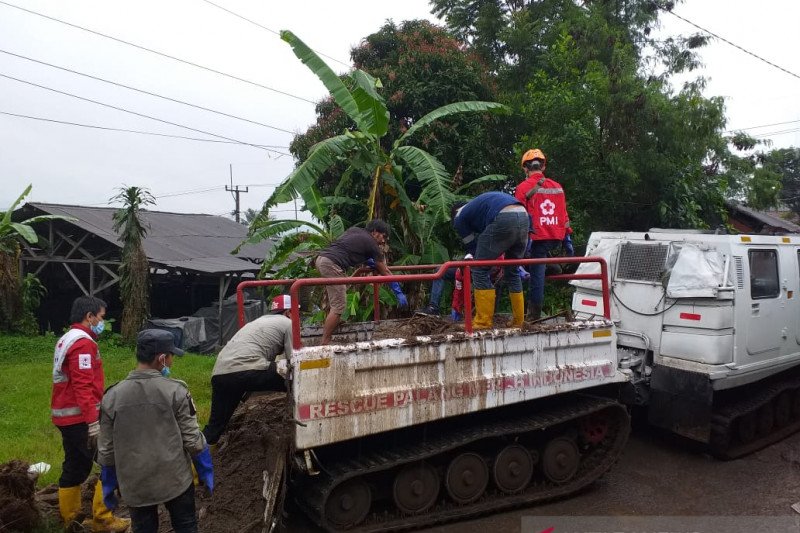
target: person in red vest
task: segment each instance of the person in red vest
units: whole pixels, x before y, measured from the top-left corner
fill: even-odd
[[[100,429],[99,424],[100,405],[104,391],[104,379],[103,366],[96,340],[103,330],[106,304],[102,299],[82,295],[73,301],[70,314],[71,328],[57,341],[54,353],[52,378],[51,417],[61,434],[64,454],[58,492],[59,510],[67,531],[122,532],[129,528],[130,520],[114,517],[103,501],[102,486],[100,480],[96,483],[92,507],[93,517],[84,523],[81,508],[81,484],[85,482],[91,472]]]
[[[547,160],[545,154],[539,149],[530,149],[522,157],[521,164],[528,177],[515,188],[515,197],[526,206],[532,220],[533,231],[530,235],[531,239],[530,258],[544,258],[552,250],[563,244],[567,256],[574,256],[574,250],[570,236],[572,232],[568,215],[564,190],[560,184],[544,175]],[[533,265],[530,270],[531,278],[529,288],[528,307],[530,319],[536,320],[541,316],[544,294],[545,265]]]

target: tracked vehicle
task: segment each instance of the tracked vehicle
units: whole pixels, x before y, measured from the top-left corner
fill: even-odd
[[[631,373],[631,381],[622,388],[624,402],[646,406],[650,423],[707,444],[713,454],[726,459],[739,457],[780,439],[800,429],[800,261],[800,240],[797,236],[719,235],[677,230],[654,230],[644,233],[596,233],[591,236],[586,252],[608,259],[611,288],[610,316],[615,323],[621,368]],[[594,280],[575,280],[576,289],[572,306],[578,318],[589,319],[604,313],[602,286]],[[600,272],[591,264],[579,266],[578,273]]]
[[[613,398],[620,384],[628,381],[629,373],[618,369],[616,326],[601,314],[592,319],[472,332],[469,319],[461,331],[375,340],[395,325],[394,320],[347,325],[339,329],[331,346],[317,346],[321,328],[295,328],[293,357],[283,371],[288,379],[292,417],[295,423],[286,461],[265,472],[266,525],[276,522],[274,507],[284,490],[325,530],[385,531],[423,526],[569,495],[594,482],[615,463],[627,440],[630,422],[626,408]],[[471,267],[498,261],[447,262],[434,274],[340,279],[301,279],[291,284],[294,304],[302,286],[335,283],[380,283],[396,279],[419,282],[442,274],[450,266]],[[604,260],[595,258],[573,258],[574,262],[598,262],[598,273],[574,277],[603,280]],[[239,291],[249,285],[284,283],[279,281],[241,283]],[[295,306],[292,319],[299,325],[299,311]],[[469,292],[469,275],[463,288]]]

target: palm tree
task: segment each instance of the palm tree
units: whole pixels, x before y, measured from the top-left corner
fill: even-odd
[[[311,149],[307,158],[286,178],[265,203],[260,214],[251,225],[249,243],[284,234],[289,229],[311,226],[303,221],[285,220],[265,220],[271,207],[301,197],[305,207],[321,224],[316,234],[330,235],[341,219],[336,222],[336,206],[346,202],[363,207],[364,220],[384,217],[393,227],[392,248],[400,251],[401,259],[395,262],[439,262],[448,259],[448,253],[435,230],[437,226],[449,220],[449,208],[457,197],[452,188],[453,180],[440,161],[423,149],[407,144],[417,133],[436,120],[458,113],[473,112],[503,112],[508,109],[499,103],[474,101],[453,103],[439,108],[420,118],[387,150],[380,141],[388,133],[390,116],[384,101],[378,92],[381,82],[364,71],[356,69],[348,75],[340,77],[293,33],[283,30],[280,37],[291,45],[296,56],[314,72],[330,92],[335,102],[355,123],[355,128],[320,142]],[[316,183],[323,173],[337,163],[344,163],[346,167],[333,197],[322,197]],[[354,179],[369,179],[369,197],[365,199],[351,199],[346,192]],[[472,184],[500,179],[494,175],[474,180]],[[411,195],[412,189],[420,192]]]
[[[12,222],[12,213],[30,192],[33,186],[29,184],[24,191],[0,219],[0,330],[6,331],[10,329],[20,316],[22,309],[21,283],[19,269],[20,241],[24,240],[30,244],[35,244],[40,240],[32,225],[38,222],[57,219],[62,220],[74,221],[77,219],[55,215],[46,215],[34,217],[18,222]]]
[[[119,270],[121,299],[123,308],[121,331],[123,341],[132,344],[149,313],[149,294],[150,290],[149,273],[149,263],[144,250],[143,241],[148,230],[141,217],[141,212],[144,207],[156,203],[148,189],[132,186],[119,188],[119,193],[110,200],[122,203],[122,207],[113,214],[114,229],[123,245],[121,260],[121,265]]]

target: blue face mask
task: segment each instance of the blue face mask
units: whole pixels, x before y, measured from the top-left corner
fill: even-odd
[[[170,367],[165,365],[160,371],[162,376],[165,377],[169,377],[171,373],[171,371]]]
[[[92,332],[99,336],[104,330],[104,322],[105,321],[101,320],[96,325],[92,325],[91,328]]]

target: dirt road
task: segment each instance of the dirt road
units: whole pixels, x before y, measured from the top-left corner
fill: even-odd
[[[800,433],[740,460],[721,462],[704,454],[690,443],[658,432],[645,426],[636,425],[621,461],[609,474],[587,491],[571,499],[428,529],[426,533],[462,533],[466,531],[506,532],[513,533],[520,531],[523,518],[527,516],[624,515],[674,516],[735,515],[783,516],[793,514],[790,506],[800,500]]]

